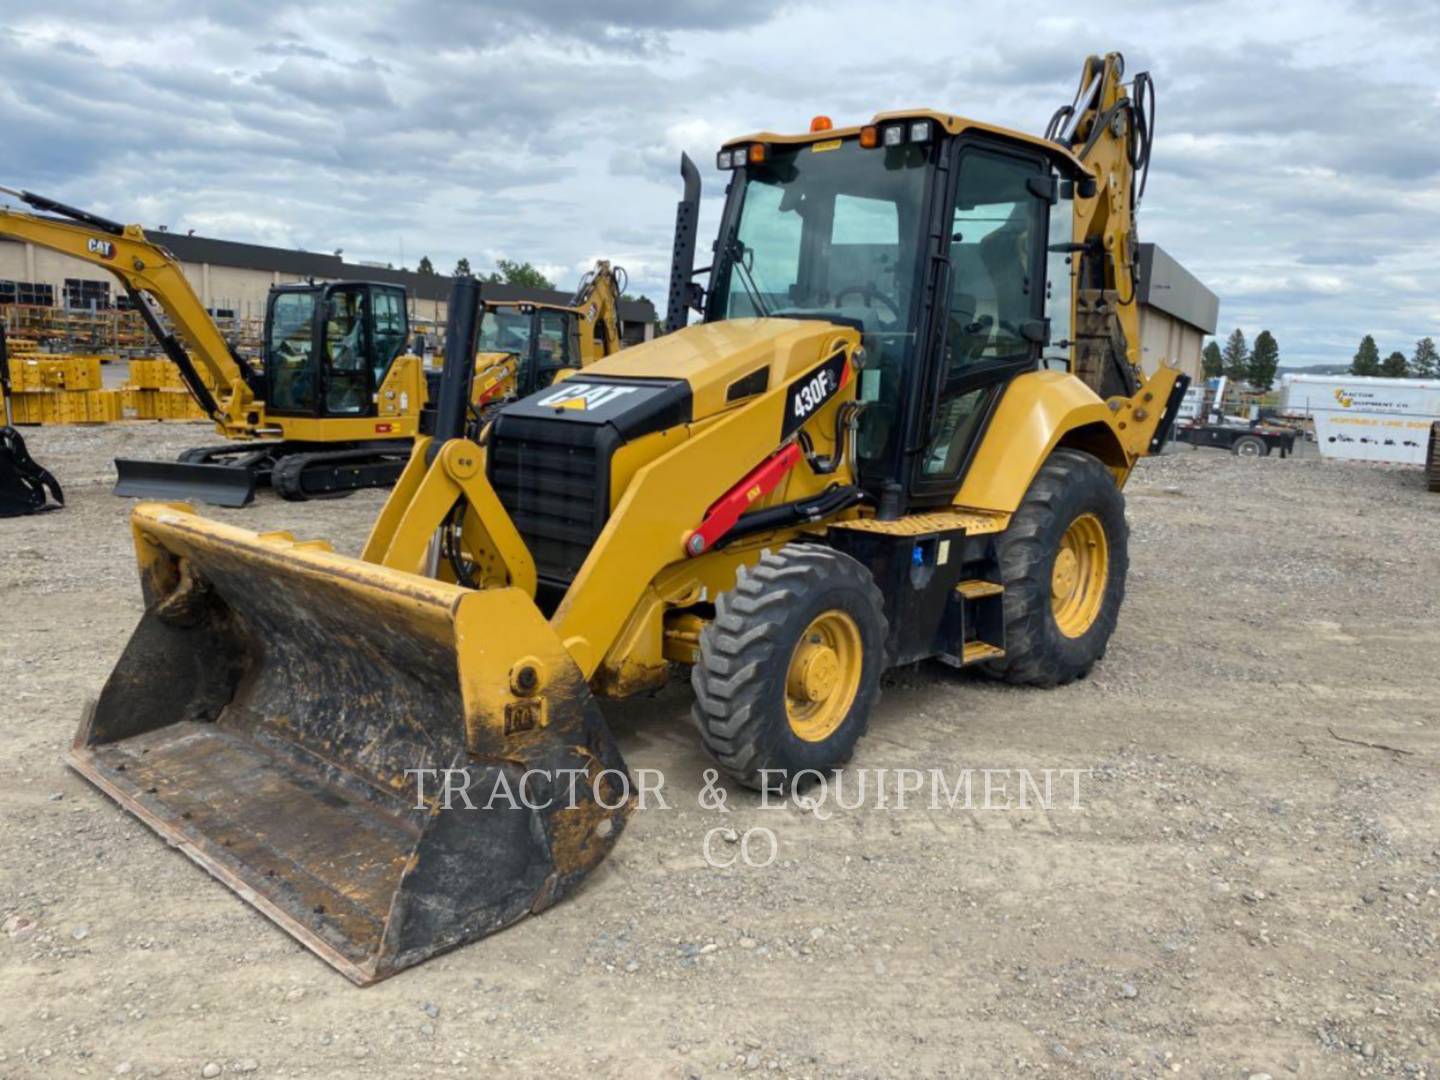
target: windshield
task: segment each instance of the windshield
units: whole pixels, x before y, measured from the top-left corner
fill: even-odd
[[[771,147],[771,160],[743,169],[743,189],[732,200],[732,213],[718,249],[709,319],[755,316],[836,317],[861,324],[867,357],[860,395],[870,403],[862,415],[859,448],[864,461],[888,455],[899,428],[896,415],[902,379],[915,344],[913,305],[921,268],[922,216],[928,175],[929,145],[912,143],[885,149],[864,149],[853,139],[839,139],[791,147]]]
[[[531,316],[513,308],[487,306],[482,318],[478,348],[480,352],[527,354],[531,327]]]

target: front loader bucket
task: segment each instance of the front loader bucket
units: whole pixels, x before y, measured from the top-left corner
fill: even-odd
[[[116,496],[185,501],[198,500],[220,507],[241,508],[253,502],[257,481],[255,474],[242,466],[234,465],[116,458],[117,481],[113,491]]]
[[[577,667],[529,596],[514,588],[475,591],[336,555],[321,543],[295,543],[288,534],[260,534],[205,520],[182,506],[145,503],[132,515],[147,610],[102,692],[83,720],[68,764],[357,984],[368,984],[542,910],[568,893],[610,852],[629,812],[629,783],[623,762]]]

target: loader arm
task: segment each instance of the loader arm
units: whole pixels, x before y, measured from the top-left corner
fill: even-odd
[[[84,213],[85,220],[61,221],[24,212],[0,209],[0,235],[30,243],[106,270],[118,279],[171,359],[181,371],[188,390],[205,411],[222,427],[253,430],[259,419],[248,373],[239,361],[186,278],[178,261],[165,249],[149,240],[139,225],[118,225]],[[176,331],[174,336],[167,335],[139,296],[142,292],[154,298]],[[31,204],[69,214],[84,214],[28,192],[13,193]],[[193,367],[197,362],[229,399],[217,401]]]

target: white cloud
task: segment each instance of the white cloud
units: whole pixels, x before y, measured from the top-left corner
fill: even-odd
[[[1437,20],[1375,0],[1178,0],[1153,6],[1102,2],[1083,16],[1048,15],[1023,22],[998,0],[943,5],[907,0],[776,4],[761,0],[542,4],[416,0],[225,3],[220,0],[74,0],[62,15],[52,4],[11,0],[0,36],[0,183],[30,188],[119,218],[383,261],[427,255],[443,270],[464,254],[480,270],[502,256],[542,265],[567,288],[599,256],[627,265],[634,290],[663,297],[682,150],[695,158],[707,183],[702,232],[712,228],[723,179],[710,167],[720,140],[753,130],[802,130],[817,111],[845,124],[889,108],[926,105],[1036,131],[1072,95],[1083,51],[1118,49],[1156,77],[1159,107],[1155,166],[1141,223],[1142,238],[1159,242],[1221,293],[1221,328],[1272,329],[1285,354],[1322,362],[1348,357],[1363,332],[1383,333],[1382,352],[1440,333],[1432,252],[1440,221],[1440,89]]]

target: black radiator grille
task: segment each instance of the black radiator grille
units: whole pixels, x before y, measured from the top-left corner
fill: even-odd
[[[536,423],[508,425],[505,438],[492,438],[488,456],[491,483],[530,551],[542,580],[567,586],[584,563],[608,516],[609,447],[589,428],[578,425]]]

